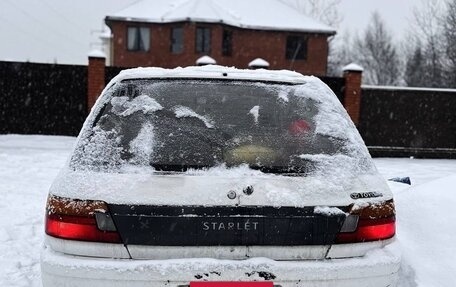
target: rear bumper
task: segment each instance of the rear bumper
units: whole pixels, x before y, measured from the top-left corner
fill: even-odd
[[[63,286],[107,286],[111,287],[124,286],[167,286],[188,285],[190,281],[273,281],[275,285],[280,285],[284,287],[301,285],[318,287],[323,286],[355,287],[364,286],[396,286],[400,261],[400,254],[396,242],[385,247],[372,251],[362,257],[345,259],[290,261],[276,261],[264,258],[254,258],[246,260],[225,260],[194,258],[187,259],[157,260],[102,259],[68,255],[54,251],[45,246],[41,255],[42,278],[44,287]]]

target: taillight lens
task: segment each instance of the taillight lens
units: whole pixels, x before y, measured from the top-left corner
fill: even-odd
[[[391,198],[390,200],[362,205],[353,205],[349,211],[350,215],[346,219],[341,229],[336,238],[336,243],[353,243],[374,241],[383,240],[391,238],[395,235],[396,228],[395,227],[395,208],[393,200]]]
[[[98,242],[121,243],[121,239],[114,227],[107,230],[101,230],[98,226],[107,226],[107,224],[101,224],[97,222],[96,213],[107,213],[107,207],[106,203],[99,201],[78,200],[62,198],[54,196],[50,196],[47,203],[47,207],[45,227],[45,231],[48,235],[59,238],[73,240]],[[105,217],[97,217],[100,218],[107,218]]]
[[[376,219],[362,218],[359,219],[357,229],[353,232],[341,232],[337,235],[336,239],[336,243],[353,243],[373,241],[383,240],[391,238],[395,235],[395,216],[390,216],[392,217]]]

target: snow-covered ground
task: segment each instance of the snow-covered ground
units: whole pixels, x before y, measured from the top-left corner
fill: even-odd
[[[410,176],[413,184],[411,188],[405,185],[392,183],[398,214],[398,239],[402,248],[404,273],[401,282],[402,287],[421,286],[453,286],[456,281],[456,214],[453,210],[456,203],[456,160],[383,159],[375,159],[376,166],[386,178]],[[44,205],[50,184],[64,163],[74,143],[73,137],[1,135],[0,140],[0,191],[1,195],[0,208],[1,213],[0,222],[0,286],[41,286],[40,278],[39,255],[43,232]]]

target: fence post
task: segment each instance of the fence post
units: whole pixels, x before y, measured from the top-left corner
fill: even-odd
[[[100,51],[94,50],[89,53],[88,58],[88,78],[87,103],[88,111],[90,111],[99,95],[100,95],[105,85],[105,73],[106,55]]]
[[[355,125],[358,126],[360,117],[361,95],[361,88],[362,76],[363,68],[357,64],[351,63],[343,68],[343,77],[345,78],[344,101],[344,106]]]

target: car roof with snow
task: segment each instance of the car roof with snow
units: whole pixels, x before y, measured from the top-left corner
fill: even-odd
[[[296,72],[285,70],[267,70],[263,69],[253,70],[244,70],[231,67],[226,67],[214,65],[206,65],[208,66],[191,67],[168,69],[153,67],[128,69],[123,71],[113,79],[111,83],[134,79],[161,78],[187,78],[210,79],[236,80],[259,81],[275,82],[295,84],[305,84],[310,78]]]

